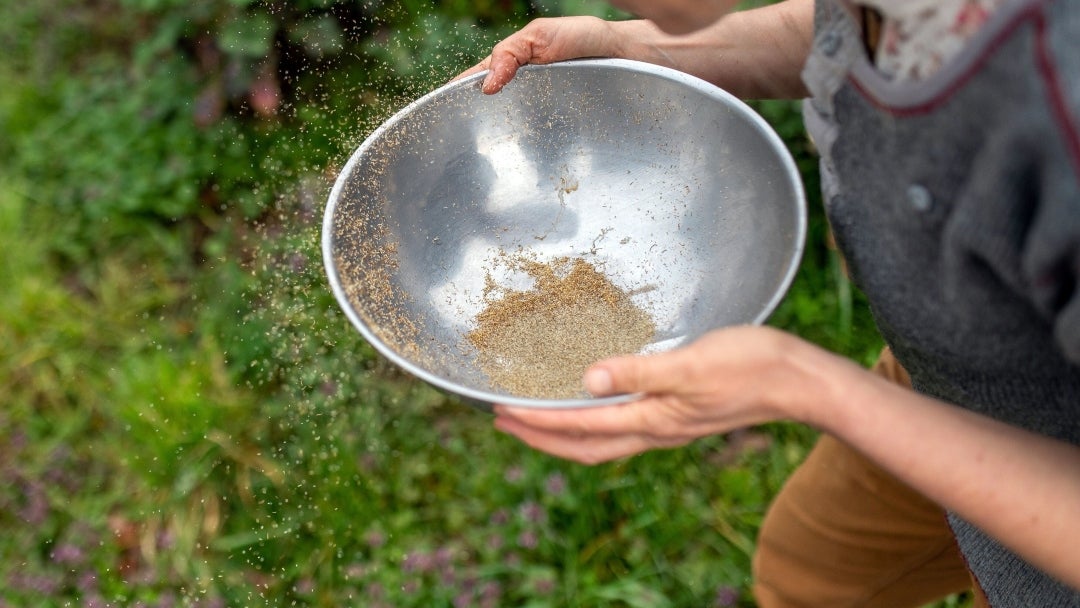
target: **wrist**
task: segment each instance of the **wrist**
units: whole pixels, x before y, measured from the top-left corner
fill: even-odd
[[[836,434],[840,432],[850,414],[849,408],[854,394],[869,374],[862,367],[847,359],[800,339],[795,339],[796,344],[791,345],[782,352],[784,367],[792,373],[793,381],[778,384],[781,388],[774,396],[773,403],[783,418],[806,424],[821,431]]]
[[[666,54],[659,50],[656,44],[657,37],[664,35],[652,23],[646,20],[637,19],[620,21],[605,21],[607,48],[601,55],[609,57],[641,61],[672,67],[665,59]]]

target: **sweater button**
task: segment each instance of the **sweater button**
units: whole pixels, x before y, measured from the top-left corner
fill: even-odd
[[[921,185],[917,184],[913,184],[908,187],[906,191],[907,199],[912,208],[920,212],[925,212],[930,210],[933,205],[933,199],[931,194],[928,189]]]

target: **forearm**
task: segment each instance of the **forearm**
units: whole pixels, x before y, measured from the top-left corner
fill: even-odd
[[[777,98],[802,98],[806,93],[800,74],[811,45],[813,30],[813,0],[790,0],[757,9],[732,13],[707,28],[685,36],[669,36],[647,21],[611,22],[613,47],[609,55],[644,61],[678,69],[709,81],[744,99]]]
[[[851,366],[837,374],[825,374],[825,394],[815,394],[814,404],[805,399],[800,418],[850,444],[920,492],[974,524],[1035,565],[1076,588],[1080,588],[1080,520],[1080,448],[1016,428],[898,387]]]
[[[618,357],[598,362],[587,371],[583,382],[592,395],[642,394],[642,399],[615,406],[567,410],[539,410],[498,407],[496,425],[540,450],[585,463],[604,462],[651,449],[683,445],[695,439],[779,419],[790,419],[809,424],[846,442],[931,499],[960,515],[1038,567],[1080,590],[1080,460],[1080,447],[1025,431],[924,396],[872,374],[850,361],[781,331],[766,327],[738,326],[709,333],[685,347],[651,355]]]

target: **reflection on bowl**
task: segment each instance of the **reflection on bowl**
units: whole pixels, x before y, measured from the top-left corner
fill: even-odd
[[[479,366],[476,350],[465,338],[485,306],[492,282],[509,289],[528,289],[531,277],[498,260],[519,253],[543,262],[561,258],[582,259],[594,266],[652,316],[658,332],[645,351],[663,351],[686,343],[717,327],[764,322],[782,298],[799,264],[806,231],[805,198],[797,169],[782,141],[752,109],[717,87],[677,71],[637,62],[603,59],[524,67],[501,93],[488,97],[479,91],[483,73],[446,85],[414,102],[383,124],[358,148],[340,174],[327,203],[322,236],[324,260],[332,290],[350,321],[380,353],[411,373],[440,388],[483,404],[496,402],[535,407],[575,407],[620,401],[621,397],[549,399],[521,397],[495,386]]]

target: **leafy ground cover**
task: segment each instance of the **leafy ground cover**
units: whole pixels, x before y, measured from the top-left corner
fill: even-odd
[[[2,59],[0,98],[0,241],[5,242],[0,298],[0,606],[748,606],[749,557],[765,506],[815,438],[812,430],[780,423],[604,466],[582,467],[545,457],[493,431],[487,416],[399,373],[350,330],[327,290],[318,251],[319,217],[336,167],[371,128],[405,101],[441,83],[480,56],[493,40],[540,9],[513,2],[295,3],[120,1],[91,4],[41,0],[0,8],[0,41],[15,52]],[[842,275],[816,201],[812,201],[811,241],[797,282],[772,322],[865,363],[880,347],[864,304]],[[792,103],[761,103],[756,106],[788,141],[815,194],[814,159]]]

